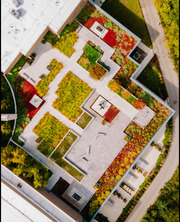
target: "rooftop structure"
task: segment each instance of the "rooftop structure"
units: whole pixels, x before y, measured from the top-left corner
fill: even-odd
[[[2,57],[1,64],[1,68],[2,72],[9,72],[13,66],[10,65],[15,61],[17,62],[20,57],[19,55],[29,55],[29,51],[33,47],[35,43],[40,41],[44,35],[49,29],[54,33],[58,34],[66,24],[72,21],[76,17],[78,12],[82,9],[87,0],[67,0],[69,1],[61,0],[47,0],[43,2],[43,5],[41,0],[30,0],[26,1],[20,0],[15,2],[12,0],[5,0],[1,3],[2,5],[2,16],[1,14],[2,22],[2,44],[1,53]]]

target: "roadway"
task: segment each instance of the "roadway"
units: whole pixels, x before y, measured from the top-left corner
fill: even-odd
[[[174,70],[173,71],[174,67],[172,61],[169,57],[169,52],[165,45],[165,37],[163,32],[163,28],[161,27],[160,20],[155,7],[152,0],[140,0],[140,2],[144,16],[153,45],[153,52],[157,55],[163,76],[166,86],[170,101],[170,105],[176,112],[173,117],[173,129],[172,142],[170,148],[169,153],[164,164],[157,175],[154,180],[139,201],[130,214],[126,220],[126,222],[140,222],[145,214],[148,208],[154,203],[157,198],[159,194],[160,189],[163,188],[164,184],[171,178],[179,164],[179,82],[177,74]],[[173,100],[177,100],[177,104],[173,104]]]

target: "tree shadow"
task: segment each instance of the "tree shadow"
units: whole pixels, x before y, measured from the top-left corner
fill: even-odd
[[[106,0],[104,4],[102,5],[102,9],[104,10],[118,21],[123,25],[126,27],[141,39],[144,44],[151,48],[152,48],[152,44],[150,36],[148,30],[149,29],[152,29],[154,35],[153,36],[153,42],[159,36],[159,32],[152,27],[152,26],[148,24],[146,25],[145,21],[143,20],[137,15],[126,7],[118,0]]]

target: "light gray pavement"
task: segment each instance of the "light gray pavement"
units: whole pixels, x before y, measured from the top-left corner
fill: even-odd
[[[128,142],[123,139],[127,135],[123,132],[128,125],[132,120],[124,114],[124,113],[120,111],[113,121],[112,123],[108,123],[105,125],[101,125],[102,118],[99,116],[96,117],[89,127],[83,134],[81,138],[72,148],[68,153],[66,157],[86,172],[87,174],[81,183],[86,187],[92,192],[96,191],[93,187],[94,185],[99,179],[105,171],[125,145]],[[84,155],[89,161],[84,160],[83,157]],[[100,132],[104,133],[103,135],[98,133]],[[90,145],[90,150],[88,149]]]
[[[168,181],[172,176],[176,169],[179,163],[179,103],[179,81],[176,73],[173,69],[174,67],[169,55],[168,49],[165,47],[165,43],[164,41],[165,37],[161,25],[159,26],[160,20],[155,7],[152,0],[140,0],[141,5],[142,9],[148,28],[153,44],[154,51],[157,55],[163,75],[170,101],[171,106],[176,112],[173,118],[173,131],[172,140],[170,148],[169,153],[164,164],[158,174],[155,178],[152,183],[135,207],[129,216],[126,220],[128,222],[140,222],[145,214],[147,209],[154,203],[159,194],[160,189],[164,186],[164,183]],[[159,36],[157,37],[156,33],[154,29],[159,32]],[[177,100],[177,104],[173,104],[173,100]]]

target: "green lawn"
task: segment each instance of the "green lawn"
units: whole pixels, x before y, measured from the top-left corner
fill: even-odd
[[[80,127],[84,129],[88,124],[91,120],[93,118],[85,112],[84,112],[80,118],[77,122],[76,124],[80,126]]]
[[[56,93],[58,97],[53,104],[54,109],[55,108],[70,120],[73,122],[75,122],[81,114],[83,112],[81,108],[80,107],[81,105],[90,93],[92,89],[88,84],[84,82],[71,72],[68,72],[64,78],[62,80],[58,86],[59,86],[58,91],[57,89]]]
[[[82,174],[77,170],[69,164],[64,160],[62,158],[74,142],[76,141],[77,137],[74,133],[70,132],[69,132],[64,139],[60,144],[53,154],[52,153],[51,159],[57,164],[74,177],[78,180],[81,181],[84,176],[83,174]]]
[[[68,131],[69,130],[67,126],[66,126],[49,113],[47,112],[35,127],[33,130],[34,133],[39,136],[42,141],[38,147],[37,148],[38,150],[46,156],[48,157],[61,140],[66,134]]]
[[[138,77],[137,80],[139,81],[153,92],[157,95],[164,100],[168,97],[167,92],[165,87],[164,82],[162,78],[161,70],[160,70],[157,58],[154,57],[145,68]]]
[[[121,23],[126,27],[140,38],[141,38],[143,43],[149,47],[152,48],[152,44],[147,28],[141,8],[139,1],[140,0],[106,0],[102,7],[103,11],[104,10]]]

